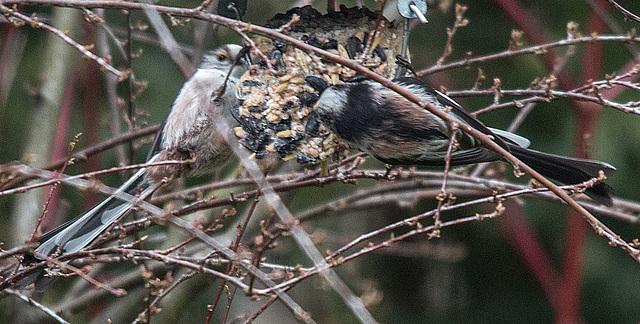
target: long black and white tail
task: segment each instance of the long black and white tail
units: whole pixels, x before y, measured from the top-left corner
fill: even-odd
[[[142,168],[117,189],[115,193],[84,213],[60,225],[42,236],[39,241],[40,245],[34,251],[39,254],[59,256],[78,252],[90,244],[131,209],[134,202],[117,199],[118,194],[126,193],[132,196],[146,197],[153,188],[145,177],[146,168]],[[35,282],[42,278],[41,272],[21,280],[20,285],[25,286]],[[27,265],[40,259],[30,256],[23,261],[23,265]],[[153,162],[159,155],[154,155],[146,163]]]
[[[69,254],[79,251],[88,245],[129,210],[132,206],[132,202],[124,201],[116,198],[117,194],[123,192],[133,196],[139,195],[145,196],[145,190],[151,190],[148,182],[144,179],[145,168],[139,170],[121,186],[117,189],[116,193],[84,213],[52,230],[44,235],[40,240],[40,246],[34,251],[44,255],[54,253],[59,249],[60,254]]]
[[[550,178],[565,184],[577,184],[599,176],[599,171],[602,171],[609,175],[617,169],[609,164],[599,161],[573,158],[541,152],[509,144],[512,154],[538,172],[542,175]],[[588,196],[600,203],[609,206],[613,205],[612,195],[615,191],[607,184],[602,182],[584,191]]]
[[[489,129],[505,142],[513,155],[542,175],[565,184],[576,184],[598,177],[601,170],[607,175],[611,175],[616,169],[612,165],[600,161],[575,158],[546,153],[530,149],[528,149],[529,141],[525,138],[509,132],[497,129],[491,128]],[[602,182],[584,191],[586,195],[600,203],[609,206],[613,205],[613,201],[612,196],[615,190],[607,184]]]

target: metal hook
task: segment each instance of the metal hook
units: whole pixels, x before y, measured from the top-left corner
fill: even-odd
[[[409,7],[412,11],[417,17],[421,23],[428,23],[428,21],[423,13],[413,1],[409,4]],[[425,12],[426,14],[426,9]]]
[[[425,16],[427,12],[427,4],[425,0],[397,0],[397,8],[401,16],[407,19],[412,19],[417,18],[422,23],[427,23],[428,21]]]
[[[247,0],[220,0],[218,4],[218,14],[225,17],[233,19],[242,20],[242,16],[246,13],[247,5]]]
[[[235,15],[237,20],[241,20],[241,16],[239,11],[238,10],[235,5],[235,3],[231,2],[233,3],[231,3],[227,5],[227,9],[233,12],[234,12]]]
[[[417,18],[421,23],[427,23],[428,21],[425,16],[427,9],[427,5],[425,0],[397,0],[397,8],[400,14],[404,18],[403,25],[403,32],[402,47],[400,55],[402,58],[407,59],[407,53],[409,34],[410,33],[409,26],[409,19],[413,19]],[[403,77],[407,71],[406,67],[401,65],[397,67],[395,76],[396,78]]]

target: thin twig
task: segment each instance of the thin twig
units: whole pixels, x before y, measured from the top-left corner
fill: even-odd
[[[381,26],[382,28],[383,11],[388,0],[381,0],[380,3],[380,10],[378,11],[378,15],[373,31],[369,33],[369,37],[366,41],[365,47],[363,51],[363,56],[367,56],[371,55],[374,49],[373,44],[380,31]]]
[[[129,130],[135,129],[136,121],[136,107],[135,103],[136,99],[136,92],[134,80],[129,77],[126,81],[126,94],[127,98],[126,102],[127,106],[127,114],[125,118]],[[133,58],[132,51],[132,31],[131,12],[126,10],[122,12],[125,16],[126,39],[124,48],[125,54],[124,61],[125,67],[128,71],[132,71],[132,62]],[[133,162],[134,152],[134,146],[132,142],[127,142],[128,156],[126,161],[128,165]],[[124,174],[130,176],[130,173],[125,172]]]
[[[587,44],[595,42],[640,42],[640,37],[635,37],[631,34],[627,35],[594,35],[578,37],[570,40],[564,39],[553,42],[521,48],[516,50],[507,50],[500,52],[461,60],[437,66],[435,65],[417,72],[420,77],[456,68],[466,67],[475,64],[526,54],[533,54],[537,55],[544,54],[549,50],[556,47],[567,46],[585,43]]]
[[[79,269],[64,262],[59,261],[58,259],[35,252],[34,251],[34,256],[49,263],[53,264],[57,267],[70,271],[74,273],[94,286],[99,289],[103,289],[108,292],[115,296],[123,296],[128,293],[123,289],[115,289],[90,277],[80,269]]]
[[[441,66],[449,55],[452,53],[452,41],[458,29],[458,28],[468,26],[469,21],[463,17],[468,7],[456,3],[455,10],[456,14],[456,18],[454,24],[452,28],[447,28],[447,40],[444,49],[443,53],[436,63],[436,66]],[[418,73],[419,76],[422,75]]]
[[[157,34],[161,43],[161,47],[168,53],[186,78],[190,77],[195,73],[196,69],[190,61],[186,57],[164,21],[159,13],[150,6],[145,6],[144,11]]]
[[[240,178],[234,179],[220,181],[175,192],[156,197],[151,200],[153,202],[161,202],[176,199],[186,199],[194,194],[197,195],[206,190],[214,190],[245,185],[252,185],[256,182],[251,178]],[[315,178],[320,174],[321,170],[319,169],[311,172],[306,172],[300,175],[295,173],[267,176],[266,179],[269,183],[278,182],[284,182],[293,183]],[[335,169],[342,165],[352,162],[355,159],[364,157],[367,153],[360,152],[345,158],[338,163],[329,164],[329,170]]]
[[[593,96],[585,94],[568,91],[540,89],[515,89],[509,90],[501,89],[500,93],[505,96],[528,96],[530,98],[520,99],[516,102],[508,102],[497,104],[493,104],[485,108],[474,111],[473,114],[476,115],[484,113],[509,106],[519,105],[531,102],[536,102],[549,101],[553,98],[563,98],[596,103],[628,113],[640,115],[640,102],[630,102],[626,104],[619,103],[597,96]],[[447,95],[453,97],[486,96],[495,96],[495,90],[459,90],[457,91],[447,91]]]
[[[235,242],[232,247],[232,252],[237,252],[243,235],[248,225],[250,219],[254,212],[257,205],[259,201],[259,191],[257,191],[252,204],[248,211],[243,224],[238,229],[238,233]],[[220,287],[216,295],[212,304],[208,307],[207,316],[205,322],[206,324],[210,323],[214,312],[218,302],[226,285],[226,280],[222,280]],[[229,274],[231,273],[233,264],[229,263],[227,266],[225,273]],[[228,306],[223,319],[223,323],[225,322],[228,315],[228,311],[229,307]],[[232,298],[229,299],[229,305],[231,302]],[[252,292],[248,291],[247,293],[249,294]],[[234,290],[235,293],[235,287]]]
[[[35,307],[41,310],[46,314],[59,323],[68,324],[68,322],[58,315],[52,310],[29,297],[23,294],[19,291],[11,289],[5,289],[4,292],[13,295],[26,302],[30,305]]]
[[[289,296],[279,289],[275,288],[276,284],[263,272],[258,269],[254,266],[245,262],[240,262],[239,264],[246,268],[251,273],[257,277],[269,287],[275,287],[271,291],[275,293],[282,302],[302,320],[307,323],[315,323],[308,313],[307,313]],[[236,254],[228,248],[223,245],[218,241],[196,228],[194,225],[172,215],[167,215],[162,218],[168,222],[182,229],[195,236],[208,245],[216,249],[231,259],[236,258]],[[239,285],[236,277],[223,274],[229,280]],[[240,286],[245,287],[244,282]]]
[[[42,28],[54,34],[70,45],[75,48],[86,57],[98,63],[101,67],[117,76],[120,80],[124,80],[127,76],[127,74],[116,69],[107,62],[103,58],[99,57],[88,50],[85,46],[81,45],[61,31],[53,27],[38,21],[37,18],[32,18],[22,14],[0,3],[0,12],[9,18],[13,17],[29,24],[35,28]],[[13,23],[19,25],[19,22]]]
[[[623,14],[625,18],[625,20],[632,20],[638,22],[640,22],[640,17],[632,13],[623,7],[619,5],[616,1],[612,0],[607,0],[612,6]]]
[[[38,229],[45,218],[46,214],[48,210],[48,207],[55,191],[60,183],[60,181],[56,181],[51,187],[47,198],[41,214],[37,221],[29,238],[29,242],[33,242],[36,236]],[[67,167],[72,161],[71,156],[74,149],[78,142],[79,138],[81,134],[77,134],[74,139],[69,145],[68,153],[67,154],[66,161],[63,165],[61,170],[56,173],[63,175]]]
[[[399,236],[392,236],[390,239],[378,244],[372,244],[346,257],[339,257],[339,255],[359,244],[374,237],[400,227],[416,224],[420,220],[435,215],[436,211],[435,209],[394,223],[360,236],[342,247],[326,257],[327,262],[333,267],[343,264],[348,261],[356,258],[360,256],[388,246],[392,243],[406,239],[409,237],[433,231],[436,227],[434,225],[426,226],[416,226],[416,229],[407,232]],[[458,218],[450,221],[442,222],[439,228],[443,228],[469,222],[482,220],[498,216],[504,210],[500,201],[522,195],[549,190],[548,188],[529,188],[521,190],[514,191],[489,197],[482,198],[447,206],[442,206],[442,211],[448,211],[471,206],[484,203],[497,203],[494,212],[486,214],[476,214],[475,216]],[[315,267],[313,270],[306,272],[302,275],[283,282],[277,285],[276,288],[281,289],[285,289],[305,279],[317,274],[318,271]],[[577,186],[590,187],[603,180],[602,179],[594,181],[592,179]],[[566,189],[575,188],[575,186],[561,186]],[[261,293],[266,293],[266,291],[256,290]]]
[[[127,170],[131,170],[155,166],[189,164],[189,160],[185,161],[169,160],[164,161],[130,165],[128,166],[116,167],[108,169],[85,173],[73,176],[65,176],[60,174],[60,178],[56,178],[57,173],[53,173],[42,170],[38,170],[32,169],[27,166],[23,165],[16,166],[12,168],[15,171],[37,177],[43,174],[53,174],[50,179],[39,183],[2,191],[0,191],[0,197],[17,193],[20,193],[37,188],[50,185],[59,182],[67,182],[78,179],[93,178],[100,175]]]
[[[436,198],[438,202],[434,219],[434,225],[435,229],[433,233],[430,234],[429,238],[439,238],[440,234],[439,227],[442,207],[448,202],[449,198],[446,191],[448,177],[451,165],[451,159],[454,147],[458,146],[457,140],[458,124],[459,123],[455,122],[450,124],[450,129],[451,135],[447,149],[445,157],[445,163],[443,177],[440,192]]]

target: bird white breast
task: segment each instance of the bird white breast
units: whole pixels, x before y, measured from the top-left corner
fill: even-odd
[[[183,87],[175,100],[170,114],[165,125],[163,137],[163,149],[180,147],[180,142],[186,134],[190,133],[196,129],[210,118],[211,114],[220,113],[218,105],[214,105],[211,101],[212,95],[220,86],[225,79],[226,74],[217,70],[199,69]],[[233,95],[233,86],[231,85],[224,94],[225,99],[220,106],[225,106],[230,103],[229,94]]]

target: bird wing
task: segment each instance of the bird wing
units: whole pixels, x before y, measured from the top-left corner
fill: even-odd
[[[484,147],[480,146],[475,148],[455,151],[451,154],[451,165],[462,165],[500,160],[500,155]],[[394,165],[414,165],[437,166],[441,166],[445,165],[446,152],[440,151],[439,151],[397,159],[391,158],[381,157],[374,155],[375,157],[383,162]]]
[[[488,127],[491,131],[504,141],[508,143],[509,144],[513,144],[523,148],[528,148],[530,145],[530,141],[527,139],[523,137],[513,133],[506,131],[489,127]]]
[[[403,77],[392,80],[393,82],[402,85],[412,85],[421,87],[429,94],[436,98],[439,103],[446,107],[451,107],[451,111],[455,117],[477,130],[484,134],[491,136],[496,143],[508,151],[510,147],[500,137],[495,134],[479,120],[470,114],[458,103],[446,95],[439,91],[434,89],[433,87],[419,79],[410,77]]]
[[[59,247],[64,254],[73,253],[79,251],[88,245],[129,210],[133,206],[133,202],[120,200],[116,197],[123,192],[136,197],[141,189],[140,196],[146,196],[147,190],[151,190],[148,183],[143,176],[148,168],[142,168],[117,189],[115,193],[91,209],[45,234],[40,240],[41,243],[35,251],[41,254],[46,255],[54,253]],[[157,157],[157,155],[151,158],[148,162],[153,162]]]

